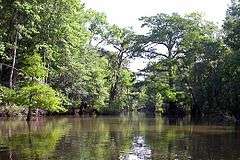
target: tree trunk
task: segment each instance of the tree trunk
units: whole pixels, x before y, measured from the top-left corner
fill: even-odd
[[[18,33],[16,33],[15,40],[14,41],[14,45],[12,50],[13,54],[13,58],[11,70],[9,82],[9,87],[12,88],[13,88],[13,78],[16,61],[17,51],[17,41]]]
[[[168,64],[168,77],[169,85],[172,90],[174,87],[174,80],[173,75],[174,77],[173,72],[173,68],[172,64],[173,58],[172,50],[172,46],[169,46],[168,49],[168,63],[170,62],[170,64]]]
[[[117,91],[117,87],[119,79],[119,77],[117,74],[116,79],[114,83],[111,88],[110,93],[109,102],[109,106],[113,105],[112,104],[112,101],[113,103],[116,99]]]
[[[26,121],[29,121],[27,122],[31,121],[32,115],[32,110],[30,106],[28,109],[28,112]]]
[[[115,76],[115,81],[113,85],[111,87],[109,99],[109,107],[111,107],[111,106],[116,99],[116,97],[118,93],[117,94],[118,90],[118,85],[120,77],[120,74],[119,76],[122,67],[123,59],[123,53],[125,53],[121,51],[118,56],[117,68],[117,72],[114,73],[116,73]]]
[[[173,76],[172,72],[172,68],[173,67],[169,66],[169,72],[168,70],[169,74],[169,85],[172,90],[174,87]]]

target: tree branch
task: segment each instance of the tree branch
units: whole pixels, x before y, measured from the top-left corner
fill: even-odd
[[[151,53],[156,54],[154,55],[160,56],[167,58],[168,58],[168,56],[164,54],[160,53],[159,53],[155,51],[144,50],[144,52]],[[156,57],[157,56],[155,56],[155,57]]]

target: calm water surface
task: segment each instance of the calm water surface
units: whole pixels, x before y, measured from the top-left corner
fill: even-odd
[[[156,160],[219,160],[240,160],[240,131],[233,126],[194,125],[184,122],[179,121],[176,123],[159,118],[148,118],[141,116],[127,116],[123,117],[109,117],[87,118],[75,118],[71,117],[55,118],[51,118],[33,121],[30,126],[24,121],[18,120],[0,121],[0,160],[91,160]]]

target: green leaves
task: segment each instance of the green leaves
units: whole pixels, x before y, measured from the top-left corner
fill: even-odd
[[[5,87],[1,87],[0,90],[0,102],[6,105],[11,105],[15,104],[19,106],[28,108],[29,107],[36,109],[38,108],[41,109],[45,109],[45,110],[58,112],[59,111],[65,111],[65,110],[61,105],[61,95],[57,92],[47,85],[38,83],[32,83],[17,90],[10,89]]]
[[[21,88],[18,92],[17,100],[19,105],[21,106],[35,108],[35,109],[38,108],[44,109],[50,111],[58,112],[59,111],[64,111],[65,109],[61,107],[61,98],[59,94],[50,87],[48,85],[37,83],[33,83]]]
[[[173,106],[173,104],[178,105],[186,104],[191,105],[188,101],[188,97],[191,97],[193,93],[191,89],[195,87],[191,84],[194,72],[193,69],[197,64],[201,64],[206,61],[215,62],[209,65],[214,65],[218,60],[221,61],[221,58],[224,53],[224,47],[222,45],[221,41],[215,40],[216,26],[211,22],[206,21],[199,13],[192,13],[188,15],[182,16],[176,13],[170,15],[162,13],[153,16],[139,18],[142,22],[142,27],[146,28],[148,32],[144,35],[139,35],[135,45],[140,46],[137,48],[138,56],[149,58],[154,60],[142,71],[147,77],[144,82],[145,83],[146,95],[149,97],[145,104],[147,105],[157,106],[157,102],[156,99],[161,95],[163,102],[168,103]]]
[[[32,78],[36,78],[41,80],[42,79],[46,76],[47,72],[46,67],[45,69],[44,65],[42,61],[42,57],[37,53],[34,53],[34,54],[25,58],[23,63],[24,65],[23,69],[24,73],[24,75],[25,73],[27,77],[28,76]]]
[[[15,90],[11,89],[6,87],[0,86],[0,104],[8,105],[12,105],[15,104],[16,100],[17,100],[16,98],[17,94]]]
[[[227,11],[227,13],[225,21],[223,26],[225,37],[224,36],[225,43],[231,47],[231,48],[235,50],[239,50],[240,48],[239,42],[240,38],[239,30],[240,24],[239,17],[240,19],[240,15],[239,8],[240,10],[240,5],[239,1],[235,0],[233,0],[232,3],[232,4]]]

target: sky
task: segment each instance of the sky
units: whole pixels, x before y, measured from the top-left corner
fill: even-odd
[[[122,27],[132,27],[138,31],[140,24],[137,19],[143,16],[150,16],[154,15],[158,13],[169,13],[176,12],[183,15],[195,11],[201,12],[205,17],[207,19],[215,22],[219,26],[221,26],[225,16],[226,10],[230,4],[230,0],[83,0],[87,8],[91,8],[106,14],[108,18],[108,21],[112,24],[116,24]],[[135,60],[130,64],[130,68],[134,71],[141,69],[145,66],[143,60]]]

